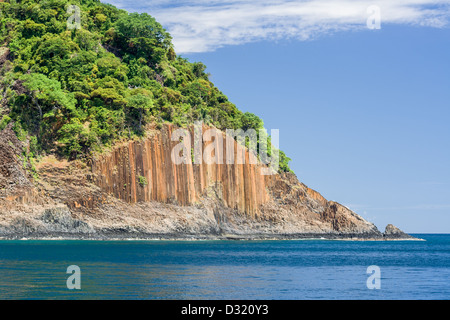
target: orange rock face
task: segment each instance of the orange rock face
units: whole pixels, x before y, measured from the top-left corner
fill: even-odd
[[[211,186],[216,186],[222,193],[220,197],[226,206],[254,216],[258,211],[260,206],[271,199],[266,187],[273,177],[263,175],[261,171],[266,167],[260,164],[251,164],[256,162],[253,155],[247,149],[243,148],[234,140],[227,143],[226,137],[222,132],[223,144],[219,143],[219,139],[213,138],[209,141],[203,140],[201,148],[203,159],[209,155],[217,160],[212,163],[208,163],[203,160],[201,164],[192,164],[192,159],[198,155],[194,155],[194,133],[191,129],[191,142],[187,140],[182,142],[188,151],[191,147],[192,153],[187,156],[187,163],[175,164],[172,160],[172,151],[174,147],[180,144],[180,140],[172,141],[172,134],[175,130],[172,125],[165,125],[159,132],[143,141],[132,141],[120,147],[115,148],[110,154],[95,159],[92,166],[95,182],[100,188],[120,199],[130,203],[154,201],[176,203],[183,205],[195,204],[207,190]],[[231,145],[236,161],[240,156],[245,157],[245,163],[240,165],[238,161],[232,164],[227,164],[227,154]],[[203,133],[209,128],[203,127]],[[216,148],[212,150],[211,144]]]

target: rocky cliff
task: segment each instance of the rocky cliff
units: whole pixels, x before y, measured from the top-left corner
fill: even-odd
[[[192,160],[182,164],[173,164],[172,149],[181,142],[189,150],[194,144],[186,139],[172,141],[173,126],[167,124],[160,129],[150,130],[148,136],[141,140],[122,142],[101,155],[97,155],[89,162],[59,160],[51,156],[43,158],[37,165],[38,179],[31,177],[20,159],[22,150],[27,147],[14,136],[10,125],[0,133],[0,237],[7,238],[78,238],[101,239],[143,238],[150,239],[283,239],[306,238],[353,239],[394,239],[405,238],[404,234],[389,226],[385,236],[372,224],[339,203],[328,201],[317,192],[300,183],[292,173],[263,175],[261,170],[268,168],[253,159],[253,154],[232,140],[234,158],[241,157],[247,161],[243,164],[226,164],[226,135],[219,133],[225,139],[222,146],[219,139],[205,140],[197,151],[215,158],[215,163],[192,164]],[[194,150],[188,159],[195,160],[197,156]],[[216,147],[211,154],[211,142]]]
[[[270,198],[266,189],[270,183],[270,178],[262,174],[263,166],[251,164],[250,158],[255,158],[252,162],[257,163],[255,157],[233,140],[231,146],[235,160],[241,155],[246,164],[226,164],[226,156],[227,150],[226,136],[218,130],[203,127],[203,134],[207,134],[208,130],[213,130],[217,135],[221,135],[222,143],[217,139],[213,138],[202,141],[200,158],[201,164],[192,164],[194,140],[194,132],[190,130],[190,142],[184,140],[185,148],[189,153],[186,159],[188,163],[175,164],[172,160],[172,151],[180,142],[171,140],[174,130],[173,126],[168,124],[149,138],[143,141],[134,141],[128,142],[114,149],[110,154],[93,159],[92,170],[96,184],[103,190],[126,202],[131,203],[154,201],[179,204],[184,206],[194,204],[200,201],[207,188],[214,186],[221,189],[221,199],[226,207],[231,208],[250,215],[256,215],[261,205],[268,202]],[[211,154],[203,153],[211,143],[215,147]],[[212,163],[205,162],[204,158],[210,159]],[[146,182],[140,184],[139,179]]]

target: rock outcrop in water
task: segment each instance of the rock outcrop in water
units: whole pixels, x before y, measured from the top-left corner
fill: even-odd
[[[405,233],[401,230],[395,226],[391,224],[388,224],[385,229],[385,231],[382,235],[386,238],[384,239],[415,239],[415,238]]]
[[[110,152],[96,157],[89,165],[79,161],[68,162],[49,157],[42,159],[37,168],[39,179],[35,180],[28,174],[19,158],[24,147],[8,127],[1,132],[0,145],[0,238],[53,238],[57,237],[84,239],[162,238],[171,239],[284,239],[307,238],[392,240],[409,237],[394,227],[388,226],[383,236],[375,226],[339,203],[328,201],[317,192],[300,183],[294,174],[261,175],[261,170],[266,166],[259,164],[189,164],[173,165],[170,152],[175,144],[170,138],[173,127],[167,124],[160,130],[153,130],[145,140],[126,142],[113,148]],[[253,155],[243,148],[243,156],[248,160]],[[224,157],[225,150],[217,147],[218,157]],[[233,141],[237,157],[239,145]],[[203,152],[210,143],[203,143]]]

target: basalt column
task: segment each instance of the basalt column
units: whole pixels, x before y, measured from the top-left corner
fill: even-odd
[[[103,190],[128,203],[155,201],[177,203],[183,205],[189,205],[199,201],[208,187],[215,186],[221,191],[221,198],[226,206],[251,215],[257,214],[259,207],[271,199],[266,189],[273,177],[261,175],[261,171],[264,167],[255,160],[254,155],[233,140],[227,140],[225,135],[217,130],[222,136],[222,144],[214,137],[203,140],[201,147],[201,164],[191,164],[194,157],[194,133],[191,129],[191,141],[184,140],[172,141],[172,135],[175,129],[172,125],[166,125],[152,136],[142,141],[132,141],[117,147],[109,154],[97,157],[93,162],[92,168],[96,183]],[[187,151],[191,148],[193,155],[189,154],[187,163],[175,164],[172,160],[172,151],[174,147],[184,142]],[[235,154],[233,163],[227,163],[227,151]],[[215,159],[212,163],[204,161],[209,156]],[[238,161],[239,157],[246,158],[244,163]],[[211,128],[203,127],[203,133]]]

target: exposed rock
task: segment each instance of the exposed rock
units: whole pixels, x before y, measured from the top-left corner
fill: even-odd
[[[56,208],[45,209],[43,215],[36,217],[22,215],[13,219],[11,223],[6,226],[0,224],[0,237],[13,238],[19,238],[31,236],[40,238],[43,237],[55,237],[67,234],[72,235],[76,235],[81,238],[86,234],[94,234],[95,230],[87,223],[73,218],[71,212],[66,207],[58,207]]]
[[[215,141],[218,159],[222,159],[223,164],[173,164],[171,157],[172,148],[180,141],[171,141],[172,125],[167,125],[141,141],[129,141],[94,159],[90,165],[77,161],[68,162],[49,157],[43,159],[37,166],[40,178],[32,184],[15,157],[22,146],[12,136],[1,142],[0,156],[6,159],[2,167],[4,172],[13,172],[10,168],[16,168],[15,179],[10,179],[11,175],[3,175],[3,181],[13,184],[0,198],[0,238],[40,238],[57,237],[79,239],[122,239],[126,238],[165,239],[293,239],[300,238],[355,239],[388,240],[406,237],[390,227],[383,236],[374,225],[340,204],[326,199],[300,182],[294,174],[288,173],[269,175],[260,174],[265,167],[259,163],[252,164],[248,162],[252,154],[244,149],[242,155],[246,160],[245,164],[226,164],[225,157],[226,150]],[[27,190],[30,196],[19,198],[17,192]],[[235,148],[234,156],[238,156],[238,145],[233,141]],[[209,143],[202,143],[203,152]]]
[[[12,124],[10,123],[5,129],[0,131],[0,212],[5,210],[17,203],[23,204],[30,202],[37,201],[37,195],[33,185],[30,181],[28,174],[21,159],[24,146],[17,138],[11,128]]]
[[[0,66],[4,64],[8,59],[10,52],[9,48],[5,47],[0,47]]]
[[[41,218],[45,225],[47,232],[61,232],[84,233],[94,233],[94,229],[87,223],[77,219],[73,218],[71,213],[68,208],[64,207],[58,208],[46,209],[43,214]]]
[[[110,154],[94,159],[92,166],[96,184],[103,190],[126,202],[131,203],[154,201],[175,203],[183,205],[190,205],[198,202],[211,185],[219,185],[221,190],[221,198],[227,207],[233,208],[251,215],[256,214],[262,204],[266,203],[271,199],[265,188],[271,183],[272,177],[261,175],[262,165],[248,164],[252,155],[233,140],[234,158],[237,159],[241,150],[247,164],[226,164],[226,150],[227,146],[225,136],[217,130],[218,134],[223,135],[223,142],[221,146],[216,138],[215,142],[218,160],[213,164],[207,164],[203,160],[201,164],[175,164],[172,160],[172,149],[181,142],[171,140],[174,129],[172,125],[165,125],[161,131],[157,132],[150,138],[143,141],[131,141],[113,150]],[[190,144],[186,147],[190,152],[194,145],[194,136],[192,132]],[[203,140],[202,152],[210,143]],[[144,185],[138,182],[143,178],[148,182]],[[204,132],[209,128],[203,127]],[[191,163],[191,154],[188,159]],[[255,157],[254,162],[258,162]]]
[[[385,231],[383,234],[384,238],[389,239],[415,239],[415,238],[405,233],[401,230],[395,226],[391,224],[388,224],[386,227]]]

